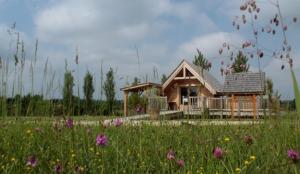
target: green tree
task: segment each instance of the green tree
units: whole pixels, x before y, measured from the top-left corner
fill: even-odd
[[[281,96],[279,92],[277,90],[274,94],[273,85],[273,83],[271,79],[268,78],[266,81],[266,93],[268,97],[268,103],[269,111],[271,112],[278,113],[280,110],[280,100]]]
[[[161,78],[161,84],[163,84],[167,79],[167,77],[164,73]]]
[[[131,109],[135,109],[135,108],[140,102],[140,96],[139,92],[132,92],[129,97],[128,102],[129,100],[129,108]],[[132,85],[136,85],[140,83],[140,80],[136,77],[135,77],[133,82]]]
[[[67,70],[64,75],[64,79],[63,96],[63,101],[64,111],[69,117],[72,112],[73,96],[73,92],[74,80],[73,76],[71,72]]]
[[[249,70],[248,58],[241,52],[243,51],[239,51],[233,63],[232,68],[233,66],[233,70],[235,73],[244,72],[248,72]]]
[[[106,98],[106,100],[108,108],[108,112],[111,114],[113,110],[113,107],[115,103],[115,88],[114,73],[112,68],[110,68],[110,69],[106,75],[106,82],[105,80],[104,85],[103,87]]]
[[[92,108],[92,101],[94,90],[93,80],[93,76],[91,75],[89,71],[88,71],[85,76],[84,79],[84,84],[83,88],[85,99],[86,109],[86,113],[88,113],[89,114]]]
[[[198,55],[195,55],[194,58],[193,64],[199,66],[208,71],[209,71],[211,67],[211,63],[205,58],[204,57],[203,55],[199,50],[198,48],[197,51]]]

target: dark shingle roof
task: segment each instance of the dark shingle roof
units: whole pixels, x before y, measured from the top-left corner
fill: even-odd
[[[250,72],[245,72],[241,73],[234,73],[226,75],[225,78],[223,90],[224,93],[264,93],[265,85],[264,87],[265,81],[265,73],[263,72],[254,73]]]
[[[201,66],[193,65],[195,64],[188,62],[186,59],[185,62],[191,66],[199,75],[199,76],[203,77],[204,80],[215,90],[217,91],[215,92],[222,92],[222,84],[212,75],[206,70],[200,67]],[[203,71],[203,75],[202,73]]]

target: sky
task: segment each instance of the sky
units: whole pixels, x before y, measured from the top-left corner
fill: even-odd
[[[31,84],[30,66],[34,58],[35,43],[38,38],[38,48],[37,61],[34,67],[34,91],[41,91],[42,83],[49,84],[53,78],[53,90],[49,96],[60,97],[66,61],[69,68],[73,73],[75,80],[75,90],[79,82],[81,97],[82,91],[83,77],[88,70],[93,74],[96,91],[94,97],[98,98],[100,94],[100,83],[101,61],[105,74],[111,66],[116,74],[116,83],[117,97],[121,99],[122,95],[119,89],[128,83],[132,82],[134,77],[140,78],[142,82],[147,81],[159,82],[161,80],[154,77],[153,72],[155,68],[159,75],[165,74],[169,75],[182,59],[192,61],[198,48],[212,64],[211,73],[223,83],[224,77],[220,74],[221,63],[230,64],[229,53],[225,51],[220,55],[219,50],[225,42],[233,46],[241,46],[243,42],[254,39],[249,21],[237,30],[233,26],[231,22],[245,13],[248,20],[249,14],[240,11],[240,5],[246,1],[236,0],[225,1],[220,0],[126,0],[5,0],[0,0],[0,56],[10,62],[9,81],[11,86],[14,80],[14,60],[12,56],[16,48],[16,35],[10,36],[7,31],[16,22],[15,32],[19,32],[21,40],[25,43],[26,60],[24,74],[24,93],[29,92]],[[279,0],[280,5],[285,24],[288,24],[287,39],[292,48],[291,55],[294,61],[294,69],[299,82],[300,80],[300,0]],[[275,89],[281,94],[282,99],[293,99],[293,92],[290,72],[287,64],[266,54],[260,61],[261,70],[266,72],[266,76],[273,80]],[[272,0],[258,0],[257,5],[261,9],[254,27],[258,30],[267,25],[276,12],[276,8],[272,4]],[[282,33],[278,30],[274,37],[264,33],[259,38],[259,45],[264,50],[280,50],[282,46]],[[259,71],[257,58],[249,59],[250,70],[254,72]],[[79,64],[75,64],[76,48],[78,48]],[[298,22],[293,24],[292,18],[297,16]],[[46,61],[48,74],[44,75]],[[285,69],[281,70],[281,65],[285,65]]]

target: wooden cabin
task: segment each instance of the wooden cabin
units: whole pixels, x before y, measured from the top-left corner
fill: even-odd
[[[229,117],[244,116],[252,116],[255,118],[260,115],[263,115],[262,109],[264,109],[262,97],[265,93],[265,73],[261,72],[257,73],[248,72],[227,74],[223,85],[211,74],[206,70],[187,61],[188,60],[183,60],[172,72],[161,86],[156,83],[156,87],[161,90],[161,94],[160,98],[164,98],[168,110],[180,110],[187,114],[201,114],[205,108],[209,110],[210,114]],[[126,93],[130,89],[145,85],[141,84],[133,87],[122,88],[126,97]],[[124,108],[125,115],[129,112]],[[127,103],[125,98],[124,104]]]

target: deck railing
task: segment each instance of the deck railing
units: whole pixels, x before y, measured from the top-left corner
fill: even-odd
[[[148,97],[148,102],[150,103],[154,103],[160,106],[160,110],[163,111],[168,110],[168,106],[167,97],[159,96],[155,96],[157,97]]]
[[[257,115],[265,109],[263,108],[267,108],[267,104],[266,100],[258,96],[255,98],[250,97],[252,96],[245,96],[235,97],[234,99],[230,97],[218,97],[220,98],[212,97],[199,96],[195,97],[189,97],[190,111],[197,111],[202,112],[206,108],[207,108],[212,112],[233,112],[230,114],[235,115],[242,115],[246,113],[250,113],[254,115]]]

